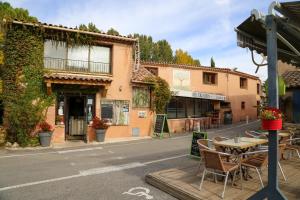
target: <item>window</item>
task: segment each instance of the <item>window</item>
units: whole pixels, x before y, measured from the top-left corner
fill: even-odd
[[[247,78],[240,77],[240,88],[245,89],[247,89]]]
[[[133,99],[132,101],[133,107],[142,108],[149,108],[150,106],[150,89],[146,87],[133,87]]]
[[[170,119],[182,118],[186,118],[190,116],[195,117],[199,117],[206,116],[207,113],[213,111],[213,106],[210,100],[204,99],[193,98],[177,97],[173,97],[169,103],[167,107],[167,112],[169,120]]]
[[[101,118],[104,119],[109,119],[112,123],[114,125],[128,125],[129,123],[129,101],[123,100],[102,100],[101,103]]]
[[[106,73],[111,73],[110,65],[111,55],[111,47],[100,46],[82,45],[70,46],[65,42],[60,41],[46,40],[44,44],[44,64],[46,68],[64,70],[91,72]]]
[[[260,94],[260,84],[257,84],[257,94]]]
[[[91,46],[90,49],[90,64],[91,72],[101,72],[110,73],[110,69],[109,65],[110,61],[110,48],[108,47],[95,46]]]
[[[243,102],[245,101],[241,102],[241,110],[245,110],[245,102]]]
[[[68,61],[67,63],[68,67],[86,68],[86,69],[88,68],[89,54],[89,46],[77,46],[73,47],[68,47],[68,53],[67,57]]]
[[[217,75],[218,74],[214,73],[203,72],[203,83],[206,84],[217,84]]]

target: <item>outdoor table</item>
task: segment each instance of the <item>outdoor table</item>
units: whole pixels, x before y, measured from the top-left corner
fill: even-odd
[[[268,143],[268,141],[267,139],[263,139],[244,137],[239,137],[239,141],[237,142],[236,143],[234,139],[232,139],[221,141],[214,141],[214,145],[216,146],[220,146],[224,151],[227,149],[228,149],[233,153],[239,154],[244,153],[249,150],[249,148],[255,147],[255,146],[263,144]]]
[[[288,137],[292,134],[290,132],[284,131],[280,131],[279,129],[278,134],[278,136],[283,137]],[[255,133],[263,135],[268,136],[269,132],[265,131],[261,132],[255,132]]]

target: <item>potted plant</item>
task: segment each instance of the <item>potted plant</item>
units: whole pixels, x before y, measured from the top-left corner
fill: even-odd
[[[281,111],[277,108],[268,107],[263,109],[262,108],[261,117],[262,125],[262,129],[267,130],[278,130],[282,129],[282,119],[283,115]]]
[[[38,125],[39,129],[39,139],[42,147],[45,147],[50,146],[52,134],[53,133],[53,129],[51,125],[45,121],[42,122]]]
[[[105,134],[106,130],[109,126],[108,120],[102,119],[101,120],[97,117],[94,117],[93,121],[92,119],[92,126],[95,130],[96,134],[96,140],[99,142],[103,142],[105,138]]]

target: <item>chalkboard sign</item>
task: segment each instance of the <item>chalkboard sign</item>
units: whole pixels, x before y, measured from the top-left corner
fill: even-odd
[[[207,133],[205,132],[193,132],[192,141],[190,154],[193,156],[200,157],[199,146],[198,148],[197,140],[200,139],[207,139]]]
[[[155,136],[159,136],[161,138],[163,137],[163,133],[166,132],[170,133],[169,132],[168,124],[167,122],[167,118],[166,114],[158,114],[157,113],[156,118],[154,126],[154,134]]]
[[[113,117],[113,104],[101,104],[101,118],[106,119],[112,119]]]

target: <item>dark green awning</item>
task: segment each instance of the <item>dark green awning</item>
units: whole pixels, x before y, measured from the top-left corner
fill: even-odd
[[[282,15],[280,16],[276,15],[277,28],[278,38],[281,37],[283,38],[294,47],[294,51],[290,46],[278,39],[278,59],[293,65],[300,67],[300,57],[299,52],[297,55],[297,51],[300,52],[300,0],[295,2],[291,2],[281,3],[279,8],[274,8]],[[243,22],[236,28],[237,36],[237,45],[243,48],[248,48],[251,50],[255,50],[257,53],[267,55],[266,50],[266,33],[264,21],[263,17],[258,19],[253,15],[252,15]]]

